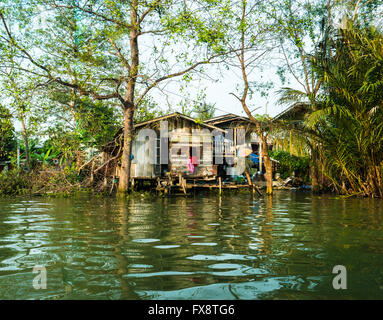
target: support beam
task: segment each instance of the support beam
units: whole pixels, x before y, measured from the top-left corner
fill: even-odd
[[[259,157],[259,171],[262,172],[263,172],[262,169],[263,158],[262,147],[262,141],[260,141],[259,144],[259,149],[258,153]]]

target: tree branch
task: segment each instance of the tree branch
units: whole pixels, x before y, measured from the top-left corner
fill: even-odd
[[[181,71],[170,74],[167,75],[159,78],[146,88],[145,90],[139,97],[136,101],[136,106],[139,105],[142,100],[147,93],[161,82],[165,80],[183,75],[193,70],[199,66],[202,65],[211,63],[212,60],[216,58],[224,55],[229,53],[231,52],[226,52],[228,53],[222,53],[214,55],[210,57],[206,60],[197,62],[192,65],[188,68]]]
[[[129,73],[130,73],[131,67],[128,61],[123,55],[120,48],[118,48],[115,42],[112,38],[109,38],[109,39],[117,54],[117,55],[124,66],[125,66]]]
[[[154,0],[149,6],[149,7],[141,16],[138,21],[139,26],[140,25],[148,14],[149,14],[154,10],[156,6],[160,4],[163,1],[159,0]]]

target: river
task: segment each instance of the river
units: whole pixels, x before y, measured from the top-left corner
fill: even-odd
[[[277,191],[273,198],[253,198],[248,194],[225,194],[221,197],[203,192],[193,196],[160,198],[141,196],[128,200],[87,196],[83,197],[54,199],[40,198],[26,198],[0,199],[0,299],[383,299],[383,201],[375,199],[342,199],[329,195],[315,196],[308,192],[288,191]],[[337,265],[344,265],[347,271],[347,290],[334,290],[332,268]],[[35,278],[42,275],[41,271],[32,272],[38,265],[46,276],[46,289],[36,289],[33,284]]]

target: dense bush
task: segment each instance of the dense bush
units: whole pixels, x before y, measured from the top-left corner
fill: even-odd
[[[0,195],[18,195],[26,193],[28,190],[29,186],[27,177],[25,175],[21,174],[16,170],[11,170],[13,171],[8,171],[6,172],[4,171],[0,173]]]
[[[82,187],[77,174],[69,170],[32,171],[32,172],[28,174],[15,170],[5,172],[4,170],[0,175],[0,196],[10,196],[26,194],[35,195],[68,195],[76,193],[82,189]]]
[[[278,168],[277,172],[279,172],[282,179],[285,179],[292,175],[293,171],[295,174],[295,176],[300,178],[307,183],[309,180],[309,171],[310,161],[309,157],[300,157],[292,155],[290,153],[282,151],[274,151],[269,155],[275,160],[279,161]]]
[[[9,159],[11,153],[15,150],[16,146],[16,142],[14,134],[14,127],[12,123],[12,118],[9,110],[4,107],[0,104],[0,161]]]

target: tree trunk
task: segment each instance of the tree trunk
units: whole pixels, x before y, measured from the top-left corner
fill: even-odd
[[[273,191],[272,180],[272,163],[268,150],[267,137],[263,134],[260,135],[260,136],[262,140],[262,154],[266,171],[266,181],[267,187],[266,194],[268,195],[272,195]]]
[[[123,144],[122,165],[120,173],[118,190],[121,192],[125,192],[129,190],[130,177],[131,159],[132,142],[133,134],[133,118],[134,110],[131,108],[127,108],[124,113],[124,127],[123,134],[124,132]]]
[[[29,148],[28,139],[28,135],[24,120],[22,116],[20,114],[20,121],[22,125],[23,133],[23,137],[25,148],[26,163],[27,171],[30,172],[31,170],[30,159]]]
[[[133,132],[133,121],[135,106],[135,88],[138,74],[139,62],[139,50],[138,43],[139,27],[140,29],[138,18],[138,0],[133,0],[131,5],[130,16],[130,20],[132,27],[129,34],[129,39],[131,55],[131,65],[129,68],[129,79],[126,86],[126,92],[124,108],[124,137],[122,161],[122,165],[118,189],[119,192],[129,192],[130,182],[131,156]]]
[[[312,189],[313,193],[319,193],[320,191],[320,187],[317,176],[317,171],[315,165],[316,164],[312,164],[311,170],[310,171],[311,175]]]
[[[312,192],[315,193],[319,193],[321,188],[320,187],[318,179],[318,165],[317,156],[317,152],[313,147],[312,152],[312,157],[311,164],[310,173],[312,188]]]

